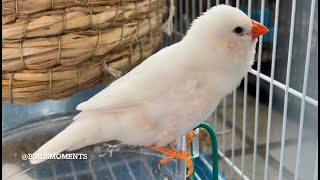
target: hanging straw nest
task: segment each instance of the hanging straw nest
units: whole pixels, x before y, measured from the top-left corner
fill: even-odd
[[[122,75],[122,73],[129,70],[153,53],[157,45],[160,43],[162,35],[160,31],[149,34],[139,39],[130,46],[126,46],[121,49],[112,51],[106,55],[93,57],[92,60],[83,62],[75,66],[58,66],[51,68],[40,70],[24,70],[13,73],[2,73],[2,102],[6,103],[11,102],[18,103],[20,104],[38,102],[47,99],[60,99],[71,95],[82,89],[90,87],[103,81],[109,82]]]
[[[6,43],[2,45],[2,72],[9,72],[27,69],[42,69],[55,66],[56,65],[61,65],[66,66],[78,64],[94,56],[102,55],[120,47],[125,44],[130,43],[134,38],[138,38],[145,35],[155,29],[160,29],[159,25],[162,21],[162,16],[158,13],[151,13],[143,20],[138,20],[127,23],[120,27],[94,30],[89,30],[71,33],[64,35],[53,36],[45,38],[40,38],[28,39],[23,41],[10,43]]]
[[[120,26],[124,23],[132,19],[141,19],[151,12],[164,11],[163,0],[143,0],[135,3],[131,3],[113,6],[80,7],[70,7],[66,9],[61,9],[41,12],[29,15],[30,14],[25,14],[18,16],[21,18],[10,24],[6,24],[4,17],[2,18],[3,22],[2,31],[2,40],[18,40],[26,38],[45,37],[53,35],[57,35],[67,32],[98,28],[103,28],[115,26]]]
[[[11,22],[17,19],[22,19],[26,17],[35,13],[42,12],[48,10],[62,9],[66,9],[70,7],[95,7],[100,6],[104,8],[110,8],[120,6],[124,4],[137,4],[146,0],[37,0],[39,1],[31,0],[2,0],[2,24],[6,24]],[[147,0],[148,4],[151,4],[153,0]],[[164,0],[155,0],[160,2]]]
[[[21,104],[38,102],[48,99],[56,100],[70,96],[83,88],[88,88],[104,81],[109,83],[126,71],[130,70],[153,53],[162,40],[161,28],[165,11],[164,0],[111,0],[107,1],[97,0],[60,0],[35,2],[27,0],[2,0],[2,18],[3,22],[2,31],[2,103],[12,102]]]

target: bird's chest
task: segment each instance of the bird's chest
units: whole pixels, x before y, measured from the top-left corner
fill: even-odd
[[[227,95],[237,88],[241,82],[241,81],[243,78],[247,73],[251,67],[249,63],[235,63],[232,65],[226,65],[217,70],[215,74],[215,77],[217,77],[215,83],[215,85],[222,96],[226,96]]]

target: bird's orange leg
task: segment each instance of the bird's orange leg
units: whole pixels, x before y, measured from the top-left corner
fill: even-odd
[[[194,130],[191,130],[187,132],[186,135],[187,140],[186,141],[186,145],[187,151],[189,151],[190,145],[195,135],[196,134]]]
[[[172,142],[169,144],[171,149],[174,150],[175,142],[174,140],[173,142]]]
[[[160,169],[161,164],[167,163],[175,158],[181,159],[186,161],[187,163],[188,170],[187,177],[188,177],[192,174],[193,170],[193,163],[191,159],[191,155],[190,153],[182,151],[176,151],[174,148],[174,146],[175,142],[172,142],[169,144],[171,149],[169,149],[162,147],[150,146],[149,148],[156,151],[161,152],[168,155],[169,156],[165,158],[160,160],[158,163],[158,168]],[[187,151],[188,151],[194,135],[195,135],[195,133],[192,129],[192,131],[190,131],[186,134],[187,138],[186,147],[187,145]]]

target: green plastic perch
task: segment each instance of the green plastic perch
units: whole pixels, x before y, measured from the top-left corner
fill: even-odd
[[[202,122],[197,128],[194,129],[200,128],[204,128],[209,134],[211,139],[212,147],[212,155],[213,159],[212,160],[213,176],[213,180],[218,180],[218,150],[217,139],[216,134],[212,126],[211,126],[207,123]],[[190,178],[193,180],[194,180],[194,173],[193,173]],[[191,151],[192,153],[192,150]]]

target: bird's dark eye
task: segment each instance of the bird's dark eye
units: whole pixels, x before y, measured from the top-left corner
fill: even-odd
[[[239,26],[237,27],[232,31],[235,32],[236,34],[240,34],[244,32],[244,28],[243,28]]]

